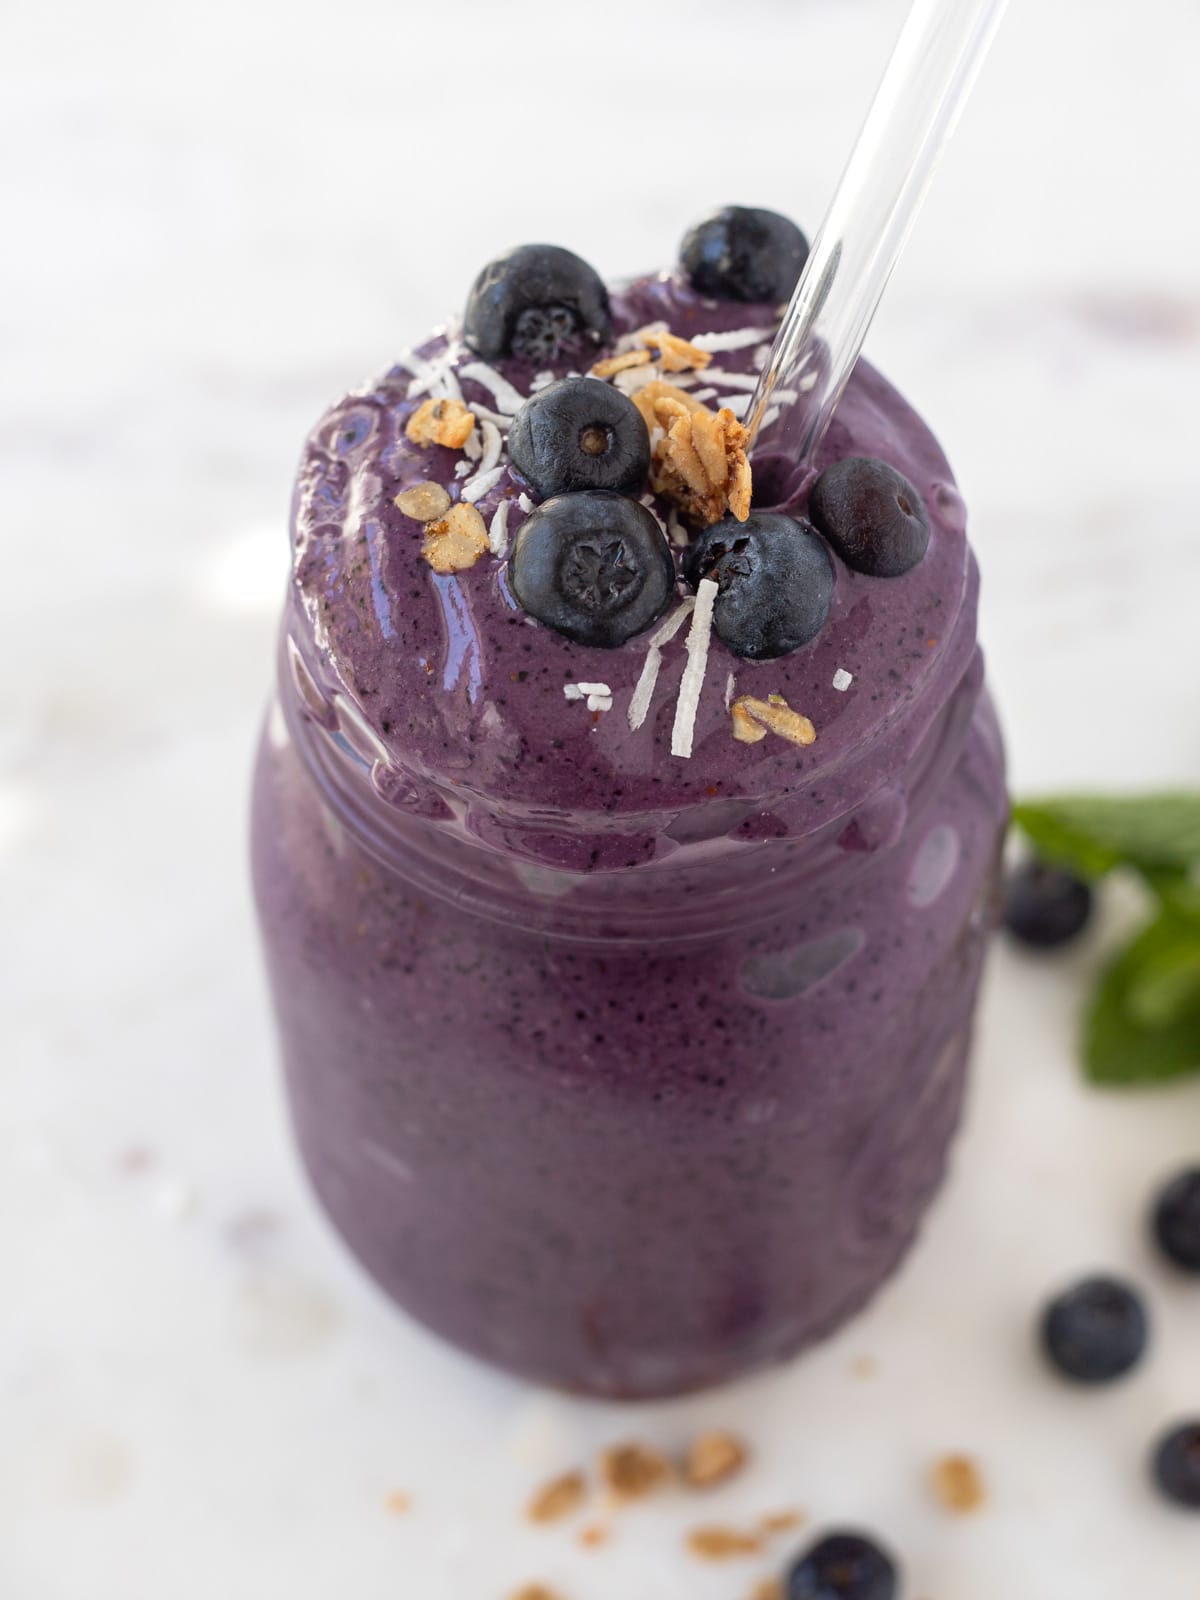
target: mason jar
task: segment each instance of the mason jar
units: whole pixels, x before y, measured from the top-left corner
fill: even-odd
[[[546,783],[546,804],[518,804],[478,776],[500,758],[485,739],[458,772],[400,760],[374,705],[354,691],[320,614],[294,582],[281,631],[278,687],[261,744],[254,791],[253,872],[294,1126],[312,1183],[333,1223],[370,1274],[405,1311],[468,1352],[543,1383],[610,1398],[660,1396],[701,1388],[786,1357],[835,1328],[869,1299],[905,1255],[940,1181],[961,1107],[974,1004],[990,923],[1005,805],[1002,752],[975,639],[976,573],[947,469],[924,481],[943,548],[939,637],[912,631],[910,673],[869,666],[878,620],[852,585],[837,650],[860,638],[856,687],[879,702],[825,737],[853,690],[826,694],[817,739],[784,786],[741,749],[676,809],[574,810],[561,796],[584,791],[582,756]],[[492,655],[496,736],[525,684]],[[455,604],[464,615],[490,601],[495,575],[465,574]],[[592,712],[589,722],[613,740],[611,786],[638,747]],[[340,428],[360,394],[321,426]],[[386,412],[386,384],[368,402]]]

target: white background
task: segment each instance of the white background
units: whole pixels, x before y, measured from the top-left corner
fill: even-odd
[[[287,1142],[247,893],[243,820],[253,736],[270,677],[290,476],[303,432],[324,404],[457,304],[482,261],[525,238],[560,239],[612,276],[668,261],[685,226],[715,203],[768,203],[816,226],[900,22],[903,0],[550,3],[46,3],[0,5],[0,608],[0,890],[4,1019],[0,1099],[0,1597],[4,1600],[500,1600],[523,1579],[554,1581],[569,1600],[739,1600],[769,1562],[701,1568],[681,1551],[683,1527],[788,1506],[878,1529],[904,1556],[907,1600],[1189,1600],[1200,1594],[1200,1523],[1160,1508],[1143,1480],[1146,1443],[1172,1417],[1200,1411],[1200,1293],[1160,1271],[1142,1242],[1140,1212],[1159,1176],[1200,1151],[1200,1085],[1130,1096],[1088,1093],[1072,1067],[1074,1011],[1110,926],[1069,958],[1036,964],[1001,949],[991,970],[970,1120],[949,1187],[910,1269],[851,1330],[795,1368],[701,1400],[633,1412],[555,1400],[473,1366],[406,1325],[361,1278],[316,1215]],[[964,485],[985,577],[983,629],[1019,789],[1198,782],[1200,243],[1195,175],[1200,14],[1193,0],[1017,0],[867,347],[939,430]],[[581,1553],[567,1533],[524,1530],[518,1512],[531,1483],[624,1433],[672,1446],[709,1421],[740,1428],[758,1456],[744,1483],[706,1506],[670,1499],[627,1516],[608,1550]],[[1081,1398],[1043,1376],[1029,1348],[1029,1319],[1046,1289],[1096,1263],[1132,1272],[1147,1286],[1157,1327],[1153,1359],[1119,1391]],[[990,1483],[987,1509],[957,1522],[933,1505],[924,1481],[932,1458],[955,1448],[976,1455]],[[406,1518],[382,1508],[392,1489],[414,1496]]]

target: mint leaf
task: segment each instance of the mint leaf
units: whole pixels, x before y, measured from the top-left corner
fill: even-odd
[[[1086,878],[1100,877],[1120,865],[1129,865],[1146,875],[1157,890],[1164,891],[1200,860],[1200,792],[1183,791],[1110,798],[1071,796],[1023,803],[1014,807],[1013,817],[1040,855],[1065,865]]]
[[[1161,962],[1136,976],[1129,986],[1128,1007],[1130,1014],[1142,1025],[1152,1029],[1167,1026],[1193,1009],[1200,1010],[1200,932],[1191,944],[1182,944],[1164,956]]]
[[[1101,975],[1085,1023],[1084,1049],[1087,1072],[1094,1082],[1110,1086],[1164,1081],[1200,1069],[1200,923],[1168,906]]]

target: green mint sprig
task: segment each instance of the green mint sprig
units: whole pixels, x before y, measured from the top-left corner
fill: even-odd
[[[1063,865],[1085,879],[1096,880],[1117,869],[1130,869],[1142,879],[1156,903],[1152,918],[1098,976],[1086,1010],[1083,1032],[1084,1064],[1089,1077],[1098,1084],[1119,1085],[1159,1082],[1200,1070],[1200,792],[1177,792],[1116,798],[1072,797],[1027,802],[1014,807],[1013,819],[1041,857]]]

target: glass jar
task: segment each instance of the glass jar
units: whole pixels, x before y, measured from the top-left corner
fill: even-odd
[[[667,825],[673,850],[624,871],[569,871],[512,848],[500,821],[482,838],[448,784],[413,785],[397,773],[361,712],[325,670],[308,615],[292,600],[283,628],[279,690],[262,742],[255,784],[253,847],[255,883],[296,1133],[315,1188],[337,1227],[369,1271],[405,1310],[469,1352],[542,1382],[606,1397],[644,1397],[692,1390],[785,1357],[835,1327],[870,1297],[905,1254],[940,1179],[956,1125],[1006,809],[1001,748],[974,639],[974,562],[960,624],[968,635],[953,672],[930,675],[865,749],[809,777],[802,814],[718,800]]]

